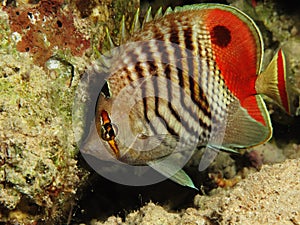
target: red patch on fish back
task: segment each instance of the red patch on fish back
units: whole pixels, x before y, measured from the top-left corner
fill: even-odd
[[[285,71],[284,66],[285,68],[282,52],[280,49],[278,53],[277,63],[278,81],[278,88],[282,104],[287,112],[289,113],[289,108],[286,89]]]
[[[228,11],[217,9],[208,10],[205,22],[211,36],[212,48],[218,66],[221,71],[221,75],[230,91],[241,101],[248,96],[256,94],[255,87],[255,81],[257,77],[257,43],[254,36],[246,23],[239,18],[239,17]]]

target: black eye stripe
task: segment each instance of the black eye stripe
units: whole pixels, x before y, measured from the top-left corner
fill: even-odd
[[[112,127],[108,132],[109,136],[115,136],[115,133]]]
[[[103,139],[108,141],[109,140],[113,140],[111,139],[115,138],[115,133],[113,128],[111,124],[110,123],[108,124],[104,124],[102,127],[102,137]]]
[[[101,133],[102,139],[106,140],[107,141],[113,140],[116,136],[116,133],[114,129],[113,125],[110,120],[109,116],[107,114],[107,119],[106,117],[104,121],[101,121],[102,124],[101,129]]]
[[[110,123],[107,123],[103,125],[103,128],[106,130],[113,128],[112,127]]]
[[[109,86],[108,81],[106,81],[103,86],[101,90],[101,92],[104,96],[106,98],[110,98],[111,96],[110,90]]]

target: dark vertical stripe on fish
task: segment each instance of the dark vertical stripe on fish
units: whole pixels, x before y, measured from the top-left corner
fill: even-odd
[[[184,38],[187,56],[188,61],[187,59],[189,74],[189,83],[191,94],[191,98],[192,100],[204,114],[205,115],[209,117],[211,116],[211,114],[208,109],[209,109],[208,102],[206,97],[201,87],[194,79],[195,74],[194,70],[195,64],[194,66],[194,62],[196,62],[200,63],[199,56],[197,57],[193,56],[192,52],[195,48],[196,43],[194,43],[193,38],[193,31],[191,27],[188,27],[182,31],[184,31]],[[202,69],[200,65],[198,73],[202,75]],[[198,52],[199,52],[201,48],[199,44],[198,48]],[[198,95],[196,95],[197,91],[198,88]]]
[[[160,93],[159,93],[160,91],[158,85],[158,79],[153,79],[153,83],[152,81],[154,91],[155,99],[155,105],[154,107],[155,111],[155,115],[161,119],[162,120],[163,120],[166,127],[166,128],[170,134],[174,135],[179,137],[179,134],[172,128],[171,128],[166,119],[162,115],[159,111],[160,107],[160,97],[159,99]],[[153,74],[153,76],[158,76],[157,72],[156,74]],[[161,79],[165,79],[167,77],[161,77]]]
[[[144,117],[147,123],[149,124],[150,128],[154,134],[158,134],[157,130],[156,129],[153,125],[154,124],[150,123],[150,120],[148,116],[148,104],[146,94],[146,88],[144,87],[142,87],[143,105],[143,109]]]
[[[135,67],[135,71],[137,74],[139,78],[143,78],[144,76],[144,72],[142,71],[144,71],[141,65],[141,62],[136,62]]]
[[[127,79],[129,80],[130,84],[134,81],[133,80],[131,76],[131,72],[125,67],[123,69],[125,73],[126,75],[127,73]]]
[[[171,43],[178,45],[180,44],[179,38],[178,34],[179,35],[178,31],[177,26],[174,22],[172,25],[173,25],[172,28],[173,28],[171,34],[170,33],[170,37],[169,39]]]
[[[195,50],[194,49],[193,41],[192,37],[193,33],[192,27],[185,27],[187,28],[183,29],[184,33],[184,37],[185,47],[191,51]]]
[[[159,102],[160,100],[158,96],[155,96],[155,112],[156,116],[162,119],[163,120],[166,127],[166,128],[170,134],[175,136],[180,137],[180,135],[172,128],[170,126],[167,122],[166,118],[163,117],[159,111]]]
[[[157,26],[154,30],[154,37],[157,41],[156,42],[156,48],[158,48],[154,50],[160,52],[160,61],[156,60],[159,65],[165,65],[164,70],[166,80],[167,78],[168,98],[168,107],[169,111],[173,118],[177,120],[187,131],[192,132],[196,135],[200,135],[198,129],[194,130],[193,126],[190,124],[194,124],[188,117],[186,121],[182,121],[182,119],[175,109],[173,108],[172,101],[173,92],[172,87],[172,81],[171,77],[172,73],[170,65],[166,65],[171,62],[176,64],[176,68],[174,72],[174,76],[176,74],[178,81],[179,86],[181,87],[180,92],[180,103],[185,112],[189,114],[194,121],[199,123],[199,119],[199,115],[190,108],[191,106],[186,105],[184,96],[186,95],[185,90],[187,88],[191,88],[191,100],[203,111],[201,105],[201,101],[197,102],[195,97],[195,93],[194,86],[198,85],[195,81],[189,82],[188,78],[184,76],[193,74],[193,54],[189,51],[194,49],[192,37],[192,29],[188,28],[180,33],[179,28],[180,24],[170,21],[172,29],[169,35],[163,34]],[[176,131],[171,127],[161,115],[159,109],[160,100],[157,97],[155,100],[155,110],[156,116],[158,116],[165,120],[167,129],[171,134],[171,131],[174,135]],[[186,75],[182,70],[184,57],[182,50],[192,59],[187,61],[188,65],[188,70]],[[173,48],[174,55],[170,55],[169,48]],[[205,129],[209,126],[202,121],[200,123],[205,125],[202,127]],[[186,87],[184,86],[189,83],[191,84]],[[181,34],[183,40],[179,38]],[[181,49],[186,45],[186,49]],[[159,90],[154,87],[154,90],[159,91]],[[168,36],[168,40],[165,38]],[[203,113],[206,115],[208,113]]]
[[[182,106],[189,115],[193,118],[195,122],[199,121],[199,116],[197,115],[185,104],[183,95],[187,94],[184,91],[185,86],[184,81],[184,75],[182,69],[183,67],[182,62],[183,56],[182,51],[183,51],[180,47],[180,45],[181,45],[182,47],[183,43],[181,44],[179,38],[179,33],[178,26],[176,23],[172,23],[172,34],[170,38],[170,41],[177,42],[179,43],[179,45],[174,46],[174,58],[176,61],[176,66],[178,81],[179,86],[183,89],[180,90],[180,101]],[[184,45],[191,49],[194,48],[190,46],[192,41],[192,30],[188,29],[184,34],[186,34],[184,40]],[[192,129],[185,120],[180,122],[185,124],[182,125],[188,130],[192,130]],[[193,65],[189,65],[189,66],[192,70]],[[189,71],[187,71],[188,75],[192,73]],[[191,56],[188,52],[190,51],[185,51],[185,52]],[[199,135],[198,131],[196,131],[197,135]],[[169,111],[172,111],[171,107]],[[204,126],[204,128],[206,127],[208,126]],[[202,110],[201,107],[200,110]]]
[[[160,31],[159,27],[154,26],[150,27],[152,28],[151,32],[152,32],[153,35],[154,33],[153,38],[156,40],[163,40],[164,38],[164,34]]]
[[[171,73],[170,65],[168,64],[167,64],[164,70],[164,72],[166,76],[167,80],[168,96],[168,107],[170,110],[171,114],[175,117],[178,122],[181,122],[181,119],[177,112],[175,111],[171,103],[172,101],[172,83],[170,75]]]
[[[155,64],[155,62],[150,60],[148,61],[147,62],[148,66],[150,75],[152,75],[156,73],[158,68]]]

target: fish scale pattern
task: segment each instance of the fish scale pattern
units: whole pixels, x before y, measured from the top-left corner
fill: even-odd
[[[211,39],[210,34],[201,18],[202,14],[188,15],[182,12],[176,14],[172,14],[156,20],[154,20],[144,26],[143,30],[133,35],[123,47],[123,53],[117,56],[116,64],[121,68],[109,77],[108,81],[112,89],[113,96],[117,96],[122,89],[127,85],[132,85],[132,82],[143,79],[144,84],[141,86],[136,86],[134,90],[142,92],[138,95],[142,97],[135,108],[136,112],[131,117],[134,124],[138,119],[145,122],[140,124],[145,129],[132,128],[146,135],[159,134],[164,130],[160,127],[165,127],[169,134],[179,137],[187,137],[186,142],[192,142],[199,141],[200,146],[204,144],[209,140],[212,127],[211,119],[216,123],[223,123],[226,116],[227,107],[234,98],[226,87],[220,71],[215,61],[214,53],[211,46]],[[150,122],[153,117],[161,117],[160,124],[153,125]],[[150,77],[158,77],[161,79],[150,79]],[[218,128],[214,127],[216,133]],[[150,123],[149,127],[146,126]]]

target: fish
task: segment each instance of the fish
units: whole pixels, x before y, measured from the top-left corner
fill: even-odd
[[[169,9],[163,14],[160,8],[153,19],[149,9],[140,28],[137,14],[136,15],[129,36],[124,30],[124,25],[121,30],[120,45],[105,58],[110,62],[104,64],[108,71],[98,97],[95,112],[95,129],[91,131],[84,144],[84,152],[95,155],[100,151],[95,142],[101,142],[106,150],[100,157],[111,158],[130,165],[149,165],[163,175],[181,185],[196,188],[191,179],[182,169],[197,149],[204,147],[204,154],[199,165],[199,170],[205,170],[219,151],[238,153],[242,149],[250,148],[267,142],[272,136],[272,126],[269,113],[262,96],[267,96],[275,102],[286,112],[290,114],[291,107],[287,90],[285,57],[283,51],[279,49],[267,67],[262,72],[263,48],[262,35],[254,21],[243,12],[232,6],[211,3],[213,4],[200,4],[177,7],[173,10]],[[114,45],[108,32],[107,39],[112,50]]]

